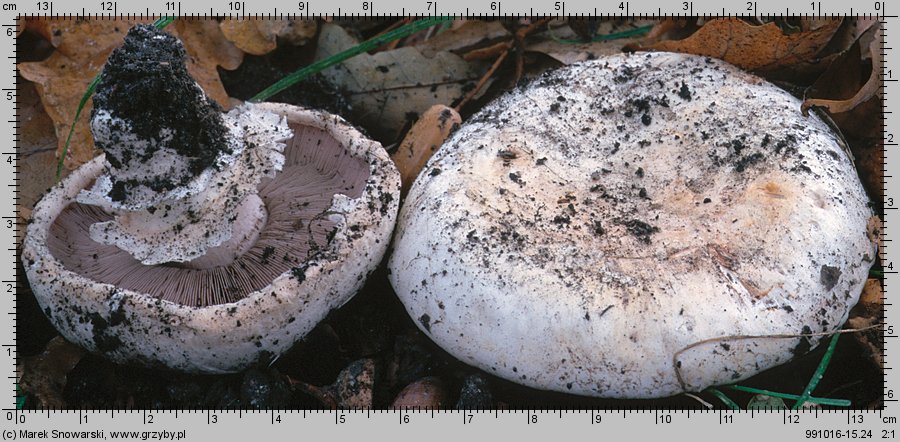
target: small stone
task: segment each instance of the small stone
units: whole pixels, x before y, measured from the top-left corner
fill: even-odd
[[[459,398],[455,406],[456,410],[469,410],[490,409],[494,408],[494,401],[487,378],[480,374],[471,374],[464,378],[462,387],[460,391]]]

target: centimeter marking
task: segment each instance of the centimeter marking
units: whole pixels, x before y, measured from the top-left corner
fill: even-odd
[[[881,68],[880,76],[881,80],[882,114],[882,191],[887,201],[893,201],[887,198],[888,193],[891,189],[888,185],[888,180],[892,178],[887,168],[887,163],[889,156],[887,142],[890,136],[888,120],[892,113],[888,108],[888,85],[893,83],[888,83],[889,77],[887,50],[887,21],[883,18],[879,18],[880,24],[881,43],[879,48],[883,62]],[[882,230],[878,232],[882,246],[879,251],[885,274],[882,280],[882,303],[881,307],[883,322],[888,324],[888,307],[892,305],[887,301],[889,275],[898,273],[888,269],[893,267],[886,250],[890,242],[887,236],[888,221],[889,213],[893,216],[896,212],[885,210],[882,219]],[[893,333],[888,333],[889,328],[882,329],[881,338],[884,373],[883,380],[883,399],[887,408],[888,401],[896,401],[889,386],[887,373],[890,371],[887,362],[887,339],[898,337]],[[892,208],[891,206],[882,201],[883,207]]]
[[[4,408],[0,411],[7,413],[7,420],[14,424],[27,424],[28,416],[52,418],[55,414],[78,415],[80,424],[89,423],[88,416],[140,416],[143,424],[154,424],[158,415],[176,419],[204,416],[207,424],[215,424],[223,415],[239,418],[267,415],[270,424],[274,425],[284,422],[284,415],[308,419],[321,415],[326,415],[333,419],[335,424],[344,424],[348,418],[365,416],[369,418],[387,415],[400,416],[400,424],[409,423],[403,416],[416,415],[435,419],[441,415],[457,415],[463,424],[473,423],[473,419],[480,416],[498,418],[506,416],[524,415],[529,422],[522,423],[539,423],[534,420],[535,415],[564,419],[570,416],[591,416],[590,423],[596,424],[604,417],[618,416],[623,419],[631,417],[646,417],[649,413],[654,415],[654,424],[672,423],[673,416],[681,416],[685,419],[716,416],[721,424],[731,423],[727,416],[770,417],[781,420],[783,424],[801,423],[800,416],[814,419],[827,416],[843,418],[843,423],[850,424],[862,423],[858,416],[865,414],[875,416],[878,423],[896,425],[899,418],[882,410],[810,409],[797,410],[779,409],[722,410],[704,409],[635,409],[617,408],[601,410],[579,409],[516,409],[466,410],[448,409],[442,410],[425,407],[406,407],[395,409],[379,409],[357,408],[338,410],[312,409],[265,409],[261,410],[223,409],[99,409],[89,410],[61,409],[21,410],[13,408]]]
[[[14,345],[4,345],[8,357],[10,357],[14,365],[12,375],[15,382],[13,389],[13,407],[18,407],[18,399],[19,391],[18,384],[19,360],[17,351],[18,335],[18,310],[19,290],[17,281],[24,280],[25,276],[19,274],[18,257],[18,250],[12,252],[12,265],[13,271],[11,280],[2,280],[3,285],[9,284],[12,289],[12,317],[11,332]],[[13,123],[12,131],[14,145],[11,154],[7,152],[2,154],[8,157],[3,160],[11,159],[13,166],[13,183],[19,182],[19,177],[20,166],[19,162],[20,136],[19,114],[20,108],[18,100],[18,72],[14,62],[11,70],[13,88],[2,88],[2,95],[8,100],[11,94],[14,102],[13,112]],[[13,245],[18,245],[24,232],[20,230],[18,220],[23,219],[19,204],[20,190],[18,186],[14,186],[12,196],[14,223],[12,234]],[[17,16],[12,25],[6,25],[0,26],[8,35],[11,31],[14,36],[22,18]],[[17,36],[12,39],[12,57],[18,57],[18,40]]]
[[[762,15],[813,16],[839,17],[845,15],[855,15],[878,19],[881,24],[883,66],[881,91],[885,109],[883,115],[883,175],[882,184],[887,193],[892,177],[887,169],[888,146],[898,146],[896,142],[889,143],[889,116],[893,113],[887,110],[887,86],[899,80],[891,77],[886,55],[892,48],[886,45],[886,20],[898,16],[885,14],[885,1],[873,2],[874,12],[854,13],[853,8],[847,13],[822,11],[822,2],[811,2],[812,10],[757,11],[757,1],[747,2],[748,9],[729,12],[724,8],[720,11],[695,11],[693,1],[683,3],[683,11],[663,12],[660,7],[656,12],[632,12],[630,2],[619,2],[620,12],[585,12],[566,9],[566,2],[556,1],[545,11],[535,11],[532,6],[527,12],[504,10],[500,1],[491,1],[489,11],[472,11],[468,6],[464,11],[441,11],[441,15],[453,17],[524,17],[528,16],[623,17],[653,18],[658,17],[697,17],[712,18],[725,16],[750,17]],[[331,16],[333,12],[311,10],[311,1],[297,2],[297,12],[278,11],[249,13],[244,2],[231,2],[220,12],[211,7],[209,12],[183,11],[180,1],[165,3],[165,12],[151,13],[149,7],[137,12],[120,12],[116,1],[101,1],[101,10],[90,12],[85,8],[74,12],[54,9],[54,1],[37,1],[37,11],[17,12],[18,3],[0,3],[0,11],[17,14],[12,20],[14,24],[1,24],[1,28],[12,29],[13,36],[22,19],[29,17],[55,17],[67,19],[146,19],[167,15],[175,15],[182,19],[237,18],[311,18]],[[13,217],[4,216],[0,219],[13,221],[10,227],[14,243],[24,234],[18,221],[23,219],[19,204],[20,141],[18,86],[18,76],[14,62],[12,68],[12,88],[2,88],[3,96],[12,97],[13,120],[7,120],[11,125],[15,149],[11,152],[2,152],[13,164],[12,183],[7,185],[13,188]],[[755,410],[700,410],[654,410],[654,424],[670,423],[673,414],[683,413],[688,420],[691,415],[718,415],[719,424],[730,423],[733,415],[760,415],[781,414],[783,423],[790,425],[799,414],[825,415],[846,414],[847,425],[855,424],[860,411],[846,410],[765,411]],[[623,418],[633,414],[646,414],[650,410],[536,410],[452,411],[440,413],[459,413],[463,424],[471,424],[475,416],[493,414],[496,419],[502,414],[523,414],[527,416],[525,424],[537,423],[537,416],[558,413],[561,420],[564,415],[590,413],[591,423],[609,414],[621,413]],[[438,15],[437,1],[427,2],[426,11],[417,11],[403,7],[400,12],[375,11],[374,1],[361,1],[362,12],[337,9],[337,14],[352,17],[421,17]],[[302,413],[302,418],[307,419],[307,410],[236,411],[224,410],[181,410],[182,415],[206,414],[207,424],[215,424],[221,414],[243,418],[243,414],[270,413],[270,424],[280,423],[282,414],[292,415]],[[410,414],[429,414],[435,419],[434,410],[420,409],[400,410],[350,410],[335,412],[309,410],[309,414],[334,413],[335,424],[343,424],[349,416],[392,413],[399,414],[399,424],[409,423]],[[13,344],[3,344],[12,360],[17,364],[16,346],[18,330],[15,313],[18,296],[17,281],[23,280],[17,261],[17,248],[7,249],[13,252],[14,280],[3,280],[2,284],[12,284],[12,331]],[[178,419],[179,410],[160,410],[126,411],[122,410],[88,411],[78,410],[78,423],[87,423],[90,415],[108,413],[110,418],[118,414],[142,413],[143,424],[152,424],[155,415],[173,414]],[[59,413],[70,414],[74,410],[19,411],[15,405],[17,393],[14,388],[14,406],[1,409],[7,413],[7,421],[24,424],[26,415]],[[899,207],[885,207],[881,235],[885,244],[879,252],[885,265],[889,263],[886,245],[892,241],[887,238],[888,212]],[[895,425],[897,418],[875,410],[881,424]],[[884,385],[884,402],[897,402],[885,376]],[[883,314],[887,324],[887,295],[888,285],[886,276],[883,283]],[[18,52],[17,39],[13,37],[11,59],[15,60]],[[884,333],[881,344],[886,347],[886,339],[898,337]],[[884,271],[886,275],[897,275],[898,271]]]
[[[699,6],[702,2],[680,1],[673,4],[674,10],[634,10],[630,1],[612,2],[608,11],[599,11],[596,7],[578,8],[585,1],[575,0],[564,1],[548,0],[505,2],[514,6],[505,8],[502,1],[496,0],[454,1],[448,10],[442,2],[440,9],[436,0],[415,0],[411,1],[379,0],[377,11],[375,0],[300,1],[291,3],[297,6],[280,10],[274,6],[270,12],[257,7],[254,12],[247,11],[246,1],[216,1],[220,8],[183,10],[181,1],[157,1],[164,4],[159,12],[151,12],[151,8],[120,10],[117,1],[99,0],[99,10],[89,10],[80,3],[77,8],[61,10],[56,4],[66,2],[45,0],[27,4],[27,10],[20,10],[18,3],[0,3],[0,12],[14,13],[24,17],[49,17],[111,19],[117,18],[142,19],[167,15],[187,19],[222,18],[306,18],[340,16],[349,17],[380,17],[384,18],[442,16],[453,17],[521,17],[536,16],[575,17],[633,17],[642,18],[665,17],[696,17],[711,18],[727,16],[736,17],[778,16],[831,17],[855,15],[873,18],[894,18],[885,14],[885,1],[872,1],[872,7],[859,11],[829,8],[823,11],[822,1],[794,1],[788,3],[800,5],[807,4],[806,8],[759,9],[757,1],[731,1],[733,8],[695,8],[695,2]],[[381,7],[381,3],[400,3],[406,5],[387,10]],[[724,2],[707,1],[702,3],[720,5]],[[525,7],[527,3],[541,5],[537,10],[532,6]],[[335,8],[335,3],[344,3]],[[406,8],[415,4],[419,7]]]

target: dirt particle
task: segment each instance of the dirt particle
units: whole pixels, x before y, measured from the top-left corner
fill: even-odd
[[[276,249],[272,246],[268,246],[263,249],[261,256],[260,261],[264,265],[269,263],[269,258],[274,254],[275,250]]]
[[[680,88],[678,92],[678,96],[683,99],[687,101],[691,101],[692,99],[692,95],[687,85],[683,82],[682,82]]]
[[[811,343],[808,337],[802,337],[796,346],[792,350],[792,354],[795,356],[800,356],[807,353],[811,347]],[[811,334],[812,332],[809,326],[803,326],[801,333],[804,334]]]
[[[660,231],[658,227],[653,226],[643,221],[635,219],[629,219],[620,222],[630,233],[642,242],[649,244],[651,235]]]
[[[765,156],[761,153],[757,152],[750,155],[743,157],[737,161],[734,165],[734,170],[738,172],[743,172],[750,166],[761,161]]]
[[[422,314],[418,319],[420,323],[426,331],[430,333],[431,317],[427,314]]]
[[[820,283],[824,286],[826,290],[831,290],[838,282],[842,272],[836,267],[826,265],[822,265],[820,269]]]

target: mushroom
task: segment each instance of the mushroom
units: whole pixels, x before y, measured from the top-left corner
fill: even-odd
[[[611,56],[545,74],[528,87],[502,97],[474,116],[436,153],[414,183],[401,211],[389,266],[391,284],[420,329],[451,354],[490,373],[531,387],[592,396],[622,398],[661,397],[738,381],[811,350],[826,335],[839,330],[860,293],[877,252],[865,229],[870,215],[869,202],[841,139],[817,117],[802,117],[799,100],[771,84],[719,60],[665,52]]]
[[[194,372],[220,373],[240,370],[260,360],[276,358],[313,328],[328,312],[349,300],[380,261],[389,241],[399,203],[399,175],[381,145],[362,135],[339,117],[283,104],[245,104],[223,114],[190,77],[184,66],[185,51],[179,40],[148,25],[131,28],[122,47],[111,54],[95,96],[92,126],[96,144],[105,153],[82,166],[47,193],[35,207],[21,256],[37,300],[56,328],[69,340],[118,362],[130,361]]]

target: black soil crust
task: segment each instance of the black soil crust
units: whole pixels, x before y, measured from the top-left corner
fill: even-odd
[[[106,152],[106,158],[114,168],[135,167],[149,160],[161,140],[162,129],[166,128],[172,131],[172,138],[167,145],[180,155],[189,158],[190,175],[180,181],[187,181],[212,165],[220,152],[229,149],[226,139],[227,131],[222,116],[222,109],[197,86],[185,67],[186,50],[178,39],[149,25],[137,25],[129,30],[123,45],[112,52],[104,68],[101,81],[94,96],[94,115],[100,108],[109,111],[111,115],[126,121],[135,135],[151,142],[151,147],[138,156],[127,150],[109,148],[121,141],[114,136],[109,140],[97,140],[97,146]],[[171,189],[184,183],[156,182],[142,183],[158,191]],[[132,186],[119,186],[124,190]]]

